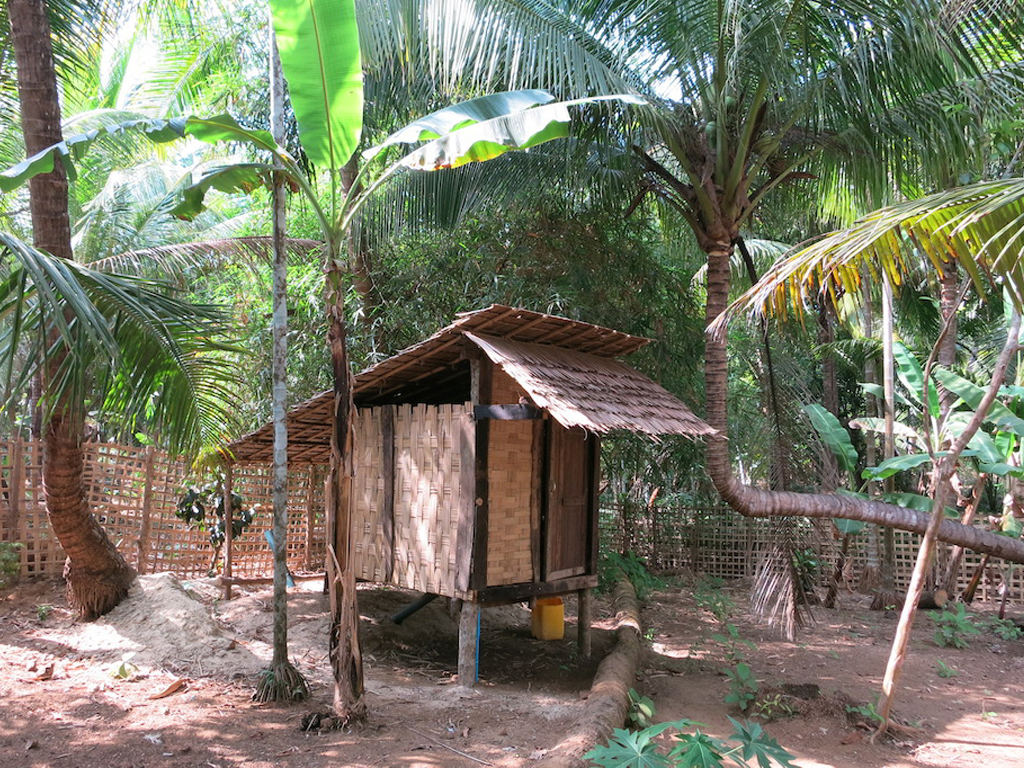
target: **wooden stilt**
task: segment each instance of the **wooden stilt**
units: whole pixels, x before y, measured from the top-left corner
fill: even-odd
[[[223,501],[225,532],[223,575],[224,579],[223,594],[225,600],[230,600],[232,596],[232,581],[233,533],[232,504],[233,491],[232,486],[233,476],[231,463],[224,467]]]
[[[582,589],[577,592],[578,600],[578,646],[581,658],[590,658],[592,649],[592,597],[590,589]]]
[[[463,601],[460,612],[458,662],[458,672],[459,684],[465,687],[472,687],[476,684],[478,677],[477,657],[478,653],[478,639],[480,607],[478,603],[467,601]]]

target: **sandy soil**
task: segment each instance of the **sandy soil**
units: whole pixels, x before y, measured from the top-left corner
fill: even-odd
[[[457,628],[443,600],[436,600],[398,627],[388,618],[417,596],[399,590],[361,589],[360,602],[370,718],[349,730],[305,733],[299,725],[306,714],[325,708],[331,697],[325,598],[310,585],[291,594],[289,639],[292,656],[311,685],[314,701],[294,706],[256,705],[250,699],[256,677],[270,658],[271,621],[269,590],[248,593],[225,604],[212,584],[160,575],[145,578],[123,605],[98,623],[74,624],[56,583],[24,583],[0,600],[0,765],[33,768],[209,768],[289,766],[515,766],[532,764],[554,745],[580,711],[597,663],[576,655],[571,601],[565,641],[541,642],[530,637],[528,611],[520,605],[487,610],[484,614],[480,686],[470,691],[454,684]],[[896,714],[922,730],[876,746],[846,709],[875,700],[896,618],[866,611],[859,597],[844,594],[842,610],[816,612],[817,621],[790,644],[743,617],[744,591],[739,586],[722,591],[735,605],[726,620],[757,647],[739,647],[771,702],[760,718],[771,735],[797,756],[797,766],[916,768],[983,765],[994,768],[1024,765],[1024,641],[1005,642],[986,632],[962,650],[935,647],[931,621],[919,621]],[[723,624],[693,601],[693,582],[681,582],[650,597],[644,615],[650,646],[636,687],[654,700],[659,720],[687,718],[705,723],[708,733],[726,738],[731,730],[726,716],[739,714],[725,705],[727,649],[711,637],[724,631]],[[595,634],[595,657],[607,651],[611,636],[600,628]],[[952,678],[937,675],[938,659],[957,672]],[[181,687],[165,697],[154,698],[176,684]],[[771,720],[788,708],[795,714]]]

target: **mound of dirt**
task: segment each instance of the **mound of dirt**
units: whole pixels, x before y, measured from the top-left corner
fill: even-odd
[[[204,674],[240,671],[244,673],[258,671],[263,662],[241,647],[213,618],[208,607],[191,596],[176,577],[167,573],[139,577],[124,601],[108,614],[94,622],[80,625],[77,630],[73,645],[78,651],[100,661],[127,660],[141,670],[162,670]]]

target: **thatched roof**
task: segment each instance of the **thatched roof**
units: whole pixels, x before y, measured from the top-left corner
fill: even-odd
[[[714,431],[677,399],[643,375],[610,358],[628,354],[647,344],[650,340],[592,324],[501,305],[492,305],[486,309],[460,314],[457,320],[432,336],[355,375],[354,394],[357,405],[421,401],[429,393],[464,380],[468,388],[467,342],[477,345],[526,389],[539,407],[546,408],[556,420],[568,426],[581,426],[596,432],[624,429],[652,435],[668,434],[703,435]],[[324,462],[328,461],[333,392],[327,391],[291,409],[288,414],[289,462]],[[238,462],[268,462],[272,459],[273,425],[268,424],[227,446]]]
[[[490,360],[501,368],[526,390],[535,405],[545,410],[564,427],[580,427],[598,434],[621,430],[643,433],[653,437],[670,434],[693,436],[712,434],[716,431],[695,415],[685,404],[646,376],[617,360],[546,345],[525,343],[469,333],[467,337],[484,351]]]

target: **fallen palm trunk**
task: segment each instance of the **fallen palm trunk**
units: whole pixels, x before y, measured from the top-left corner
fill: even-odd
[[[629,692],[633,684],[640,658],[641,640],[639,609],[635,590],[631,582],[623,575],[615,587],[614,598],[616,645],[598,667],[583,713],[565,737],[538,764],[538,768],[578,768],[584,765],[583,755],[598,744],[604,743],[611,736],[613,729],[624,725],[629,705]]]

